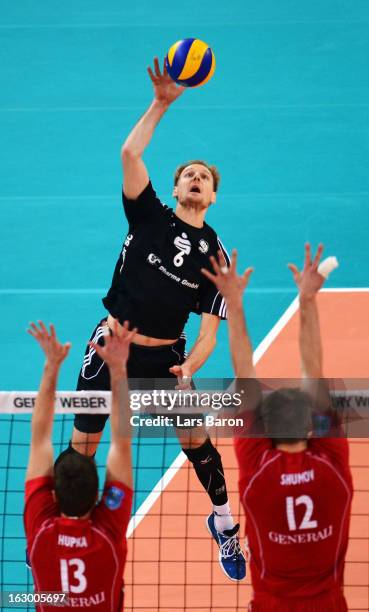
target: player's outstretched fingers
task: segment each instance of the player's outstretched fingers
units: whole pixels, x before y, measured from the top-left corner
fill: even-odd
[[[97,351],[101,348],[101,346],[97,344],[92,341],[88,341],[88,343],[86,344],[92,348]]]
[[[248,267],[244,272],[242,275],[243,283],[244,283],[244,287],[246,287],[250,278],[251,274],[253,273],[254,269],[253,267]]]
[[[128,333],[127,337],[127,341],[130,345],[133,340],[133,339],[137,333],[139,328],[135,327]]]
[[[155,84],[157,83],[157,77],[155,77],[155,76],[151,68],[152,67],[147,67],[147,71],[152,82]]]
[[[68,342],[63,345],[63,354],[62,359],[64,360],[67,356],[70,350],[71,346],[72,346],[70,342]]]
[[[158,57],[155,57],[154,60],[154,68],[156,77],[158,77],[158,78],[162,76],[160,70],[159,61]]]
[[[48,338],[49,336],[49,332],[46,327],[42,320],[38,320],[38,323],[41,330],[42,334]]]
[[[221,271],[220,268],[219,264],[215,257],[211,255],[210,258],[209,258],[212,265],[214,271],[216,275],[219,275]]]
[[[40,331],[39,329],[34,322],[30,322],[29,325],[29,327],[26,332],[36,339],[39,337]]]
[[[300,281],[300,273],[296,265],[289,262],[288,267],[292,273],[295,283],[298,285]]]
[[[305,251],[304,268],[302,269],[306,270],[311,264],[311,248],[310,243],[306,243],[305,246]]]
[[[218,262],[217,263],[219,264],[220,270],[223,273],[227,273],[228,271],[228,265],[223,252],[219,249],[217,253],[218,258]]]
[[[99,357],[104,361],[104,346],[99,345],[89,340],[88,345],[89,346],[94,349]],[[105,346],[109,344],[110,339],[108,336],[104,338]],[[107,341],[108,339],[108,343]]]
[[[321,242],[318,246],[317,252],[312,263],[313,269],[316,270],[318,269],[318,265],[319,265],[322,253],[324,248],[322,243]]]
[[[117,320],[118,319],[114,319],[112,333],[112,337],[119,337],[121,334],[121,327]]]
[[[120,326],[119,331],[119,336],[122,340],[126,341],[129,331],[129,321],[125,320],[122,326]]]
[[[237,266],[237,260],[238,254],[236,249],[233,249],[231,255],[231,263],[230,268],[231,266],[231,270],[236,272]]]
[[[211,281],[214,283],[216,282],[217,278],[217,276],[206,269],[205,268],[201,268],[200,270],[202,274],[206,277]]]
[[[52,339],[54,340],[58,339],[56,337],[56,333],[54,325],[51,323],[49,324],[50,330],[50,334]]]

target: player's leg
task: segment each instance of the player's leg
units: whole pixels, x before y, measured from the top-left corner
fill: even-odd
[[[81,431],[74,426],[73,429],[71,443],[73,449],[81,453],[85,454],[89,456],[94,456],[96,452],[99,443],[102,436],[103,430],[95,433]]]
[[[207,520],[207,528],[213,536],[220,548],[220,564],[223,570],[231,579],[241,580],[246,574],[245,559],[239,545],[237,534],[240,526],[235,524],[231,513],[221,456],[209,437],[204,426],[185,429],[176,427],[176,432],[183,451],[193,465],[197,476],[202,486],[208,495],[213,506],[213,510]],[[185,339],[180,338],[175,345],[167,348],[165,353],[167,360],[163,362],[161,376],[167,376],[170,367],[182,363],[185,359]],[[175,376],[173,382],[175,386]]]
[[[221,455],[214,446],[204,427],[195,427],[197,428],[183,430],[177,428],[176,432],[183,451],[193,465],[197,476],[204,489],[207,493],[213,505],[213,510],[215,513],[215,528],[220,532],[234,528],[234,523],[228,499],[227,489]]]
[[[229,505],[223,467],[221,457],[217,450],[212,443],[204,427],[195,427],[193,428],[177,428],[176,432],[183,450],[193,465],[197,475],[203,487],[213,504],[213,511],[217,513],[215,517],[217,531],[222,531],[235,528]],[[132,363],[130,376],[139,379],[136,388],[145,389],[152,388],[154,380],[157,389],[161,388],[174,389],[178,379],[168,371],[174,365],[182,363],[185,359],[185,338],[180,338],[175,344],[157,347],[145,347],[132,344],[130,359]],[[200,415],[188,415],[196,418]]]
[[[68,446],[59,456],[55,462],[59,462],[64,455],[70,453],[77,452],[91,456],[94,456],[98,445],[101,438],[108,415],[98,415],[90,413],[75,414],[74,424],[71,441]],[[110,378],[108,369],[105,363],[99,357],[94,349],[87,345],[81,369],[78,377],[77,390],[96,391],[110,391]],[[103,345],[104,341],[104,337],[109,331],[104,319],[96,327],[91,336],[91,340],[98,344]]]
[[[245,558],[240,546],[238,536],[239,524],[235,525],[230,507],[221,456],[214,446],[205,429],[199,427],[194,430],[184,432],[177,430],[179,440],[183,451],[193,465],[198,479],[211,500],[213,507],[212,513],[207,517],[206,524],[209,531],[219,546],[219,563],[225,574],[232,580],[242,580],[246,574],[246,567]]]

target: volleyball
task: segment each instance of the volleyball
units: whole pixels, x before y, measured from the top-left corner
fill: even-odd
[[[188,87],[197,87],[204,84],[210,80],[214,73],[215,69],[215,57],[213,52],[209,46],[204,42],[198,39],[192,38],[187,38],[176,42],[170,48],[165,59],[165,64],[168,74],[174,81],[180,85]]]

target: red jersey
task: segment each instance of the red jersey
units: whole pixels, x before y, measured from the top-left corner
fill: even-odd
[[[274,448],[271,440],[264,438],[235,438],[235,449],[240,471],[239,490],[247,521],[246,529],[250,554],[250,567],[255,599],[255,603],[267,595],[283,599],[289,611],[288,600],[319,597],[330,591],[336,591],[339,598],[343,583],[344,561],[348,543],[350,511],[353,489],[348,456],[348,441],[343,438],[318,438],[310,440],[306,451],[295,453],[284,452]],[[283,611],[280,605],[276,609]]]
[[[122,609],[123,597],[123,574],[127,551],[126,532],[130,516],[133,491],[119,481],[106,482],[102,498],[88,519],[62,518],[52,495],[54,484],[53,477],[39,477],[26,482],[24,520],[28,549],[36,591],[68,592],[69,602],[68,606],[80,608],[90,607],[97,612],[117,612]],[[37,609],[41,612],[50,612],[61,608],[39,605]]]

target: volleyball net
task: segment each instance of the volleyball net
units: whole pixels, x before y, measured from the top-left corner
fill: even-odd
[[[157,425],[140,423],[131,426],[135,495],[133,511],[127,534],[129,539],[128,556],[125,572],[125,611],[130,612],[147,612],[177,610],[185,612],[237,612],[246,609],[251,596],[250,577],[240,583],[232,583],[222,574],[218,562],[218,548],[206,529],[205,521],[212,508],[210,501],[198,481],[195,473],[178,444],[174,427],[158,421]],[[0,592],[33,591],[32,573],[25,566],[25,542],[22,519],[24,495],[24,481],[29,449],[31,417],[37,392],[0,392]],[[369,417],[369,381],[329,381],[331,403],[342,424],[342,434],[350,438],[351,460],[355,491],[353,504],[349,547],[345,573],[345,590],[351,611],[368,609],[369,585]],[[58,392],[56,396],[53,438],[55,457],[69,444],[75,414],[81,412],[110,413],[110,392]],[[239,424],[209,425],[208,431],[222,458],[231,506],[235,521],[241,521],[241,542],[244,546],[244,521],[238,493],[238,471],[233,450],[233,435],[240,434]],[[192,419],[202,412],[219,419],[226,414],[224,403],[228,382],[210,381],[206,385],[210,390],[201,392],[210,397],[208,406],[192,404],[186,408]],[[143,408],[142,394],[150,392],[131,391],[129,409],[133,418],[149,422],[177,412],[175,408],[165,412],[161,402],[155,408],[152,401]],[[110,431],[108,423],[96,455],[101,488],[105,477],[106,457],[110,441]],[[331,435],[327,415],[317,413],[315,417],[315,435],[324,436]],[[298,381],[263,381],[272,390],[280,387],[297,386]],[[177,410],[181,411],[178,392],[166,392],[172,397],[177,393]],[[32,609],[32,604],[17,604],[21,608]],[[193,391],[193,397],[199,396],[200,391]],[[211,404],[212,400],[217,402],[215,409]],[[240,435],[253,435],[247,431]],[[217,385],[222,391],[214,391]],[[236,417],[233,411],[229,419]]]

